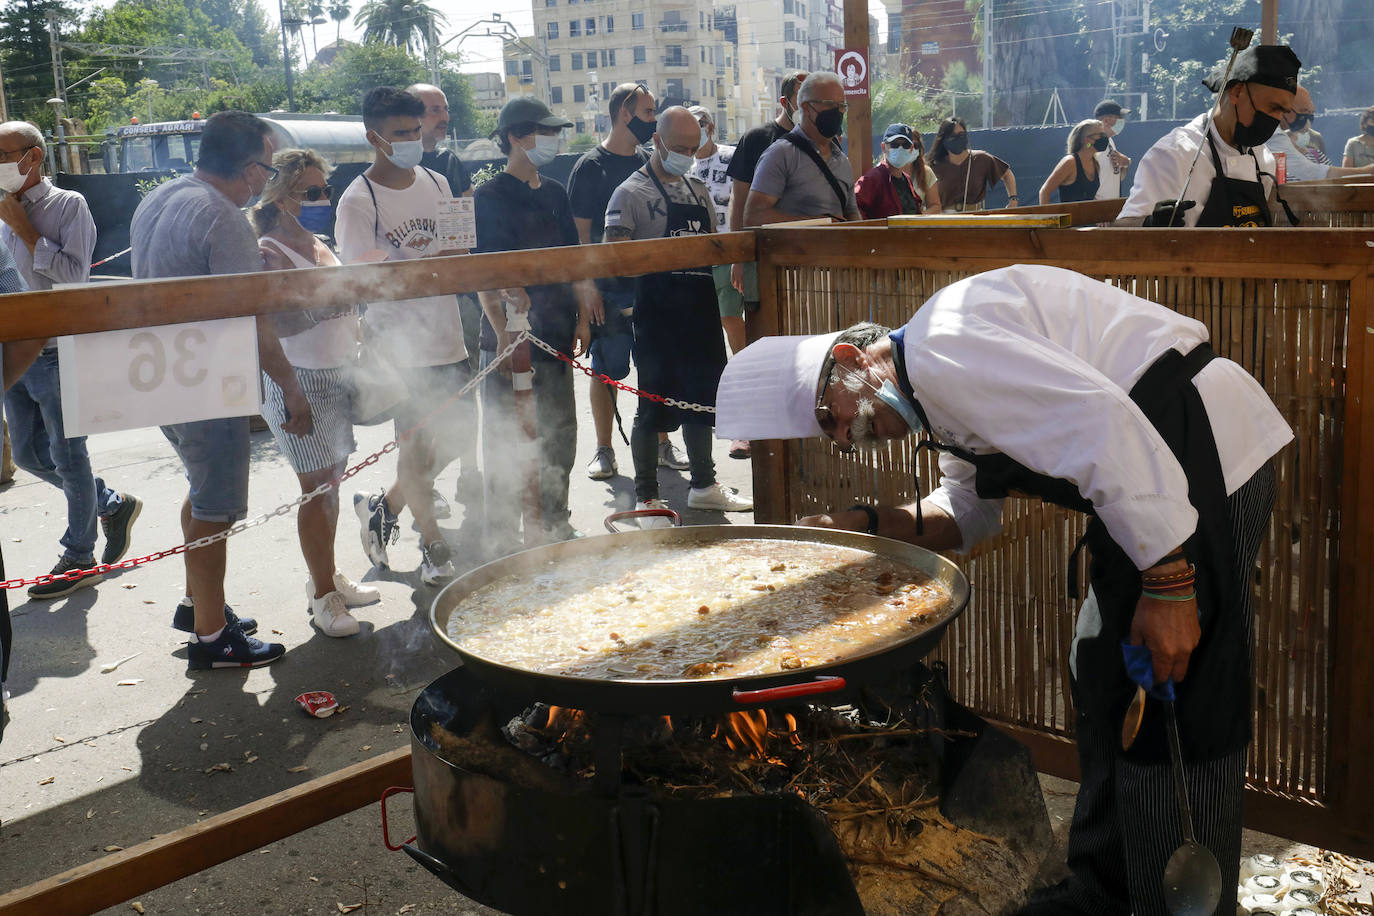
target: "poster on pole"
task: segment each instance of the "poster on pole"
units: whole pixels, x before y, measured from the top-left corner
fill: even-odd
[[[836,49],[835,54],[835,71],[841,78],[845,95],[848,99],[857,96],[867,97],[869,93],[869,69],[865,49]]]

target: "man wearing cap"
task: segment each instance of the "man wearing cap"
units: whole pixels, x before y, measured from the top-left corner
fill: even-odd
[[[1031,496],[1090,515],[1091,590],[1080,612],[1069,662],[1082,778],[1067,850],[1072,878],[1026,907],[1026,913],[1164,914],[1163,867],[1181,841],[1160,702],[1149,701],[1135,743],[1122,751],[1122,725],[1139,683],[1158,699],[1175,696],[1196,835],[1221,863],[1223,889],[1238,881],[1245,749],[1250,737],[1251,579],[1276,488],[1272,458],[1293,436],[1263,389],[1242,367],[1212,354],[1203,324],[1108,285],[1056,267],[1021,265],[969,277],[934,294],[900,330],[865,323],[834,335],[762,338],[729,363],[717,391],[717,435],[768,440],[828,435],[843,451],[916,435],[940,453],[940,486],[919,503],[889,507],[863,505],[802,519],[801,524],[873,533],[936,550],[966,551],[1000,530],[1002,502],[1009,495]]]
[[[920,138],[908,124],[895,123],[889,125],[884,133],[881,144],[882,157],[877,165],[859,178],[855,185],[856,202],[865,220],[903,214],[919,214],[925,211],[924,200],[939,201],[932,193],[935,183],[934,175],[924,161]],[[919,192],[908,171],[910,166],[915,166],[917,181],[923,186]],[[937,203],[935,212],[940,211]]]
[[[1374,175],[1374,165],[1357,168],[1349,168],[1332,165],[1314,144],[1311,126],[1315,110],[1314,103],[1307,89],[1300,86],[1297,91],[1293,109],[1282,118],[1282,129],[1276,131],[1265,144],[1271,153],[1285,155],[1286,182],[1305,181],[1359,175]]]
[[[507,156],[507,167],[477,189],[474,198],[479,253],[577,245],[580,240],[565,186],[538,173],[558,155],[561,131],[573,123],[555,115],[538,98],[522,97],[509,100],[499,113],[495,136],[499,147]],[[572,367],[536,347],[530,347],[543,533],[547,541],[562,541],[580,536],[570,523],[568,500],[569,479],[575,456],[577,429]],[[514,394],[507,366],[485,378],[481,387],[486,539],[491,557],[519,550],[520,505],[525,483],[522,463],[514,458],[523,435],[515,414]],[[598,295],[591,280],[489,290],[478,293],[484,313],[479,346],[482,367],[488,366],[509,343],[505,302],[527,313],[533,334],[567,356],[581,356],[589,344],[591,307]]]
[[[1092,117],[1103,124],[1108,136],[1108,148],[1096,154],[1100,183],[1095,199],[1115,199],[1121,197],[1122,179],[1131,164],[1131,159],[1116,149],[1115,138],[1124,130],[1125,118],[1132,110],[1123,108],[1119,103],[1109,99],[1098,102]]]
[[[1171,131],[1152,146],[1141,159],[1132,190],[1118,217],[1117,225],[1229,227],[1271,226],[1272,222],[1267,197],[1275,185],[1275,160],[1265,145],[1284,115],[1293,111],[1300,61],[1288,46],[1257,45],[1240,52],[1223,86],[1224,69],[1215,70],[1202,83],[1219,96],[1212,110]]]

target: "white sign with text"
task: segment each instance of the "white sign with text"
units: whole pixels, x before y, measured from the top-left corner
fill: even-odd
[[[456,198],[440,198],[438,202],[438,250],[475,248],[477,243],[475,219],[474,200],[470,196]]]
[[[261,409],[261,391],[255,318],[241,317],[62,337],[58,340],[64,426],[70,437],[120,430],[257,414]]]

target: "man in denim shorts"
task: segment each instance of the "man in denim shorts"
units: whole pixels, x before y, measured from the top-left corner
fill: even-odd
[[[275,170],[269,165],[274,152],[267,123],[249,113],[231,110],[217,113],[205,122],[195,173],[158,186],[136,209],[131,226],[133,276],[137,279],[255,272],[264,269],[255,234],[240,208],[259,193]],[[182,530],[187,541],[221,533],[246,516],[250,454],[247,416],[168,425],[162,428],[185,467],[190,489],[181,511]],[[249,635],[258,628],[255,620],[235,615],[224,601],[227,544],[224,540],[185,552],[187,592],[175,611],[173,627],[194,633],[188,648],[188,669],[254,667],[274,662],[284,654],[284,645],[263,643]],[[313,427],[310,408],[269,321],[258,321],[259,357],[262,369],[282,388],[288,418],[282,429],[303,436]]]

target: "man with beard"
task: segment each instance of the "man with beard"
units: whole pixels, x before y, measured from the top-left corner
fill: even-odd
[[[1007,495],[1031,496],[1090,515],[1091,591],[1080,612],[1070,659],[1081,781],[1067,849],[1071,878],[1032,901],[1022,913],[1165,914],[1163,866],[1181,841],[1159,698],[1150,700],[1135,744],[1122,751],[1122,722],[1139,686],[1176,703],[1197,840],[1217,855],[1224,889],[1238,881],[1246,746],[1250,738],[1252,575],[1276,491],[1272,458],[1293,436],[1261,386],[1240,365],[1214,357],[1204,324],[1108,285],[1056,267],[1021,265],[968,277],[934,294],[902,329],[861,324],[834,335],[763,338],[730,360],[717,391],[717,436],[771,439],[828,436],[843,451],[920,434],[921,445],[940,452],[941,483],[927,498],[903,507],[860,505],[802,519],[804,525],[868,532],[932,549],[966,551],[1000,530],[1002,504]]]
[[[1265,146],[1284,116],[1293,113],[1301,63],[1289,47],[1258,45],[1239,52],[1224,85],[1225,71],[1219,68],[1202,80],[1205,87],[1219,94],[1213,109],[1161,137],[1141,158],[1132,190],[1118,217],[1116,225],[1231,227],[1271,226],[1268,193],[1275,188],[1275,158]]]

